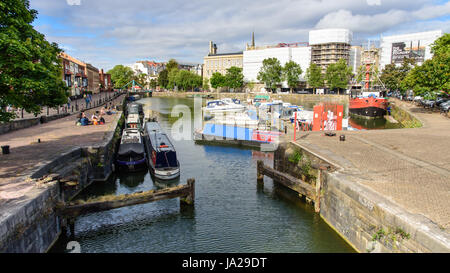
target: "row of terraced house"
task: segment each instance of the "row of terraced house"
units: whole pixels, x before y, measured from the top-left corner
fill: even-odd
[[[85,63],[71,56],[64,52],[62,52],[59,57],[62,61],[62,79],[69,88],[70,98],[76,98],[81,97],[85,93],[95,94],[101,92],[112,91],[111,74],[104,73],[103,69],[99,69],[88,63]]]

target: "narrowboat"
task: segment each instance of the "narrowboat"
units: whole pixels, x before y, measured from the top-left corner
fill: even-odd
[[[141,131],[142,129],[142,122],[138,114],[128,114],[126,121],[126,128],[133,128],[137,129]]]
[[[143,120],[145,115],[144,114],[143,105],[139,103],[131,103],[127,105],[127,111],[126,113],[127,117],[129,114],[138,114],[140,118],[142,122]]]
[[[119,148],[116,159],[116,164],[120,171],[121,170],[135,171],[145,169],[147,166],[146,156],[144,142],[140,131],[136,128],[125,128],[123,132]]]
[[[169,138],[157,122],[146,122],[145,125],[144,135],[145,145],[147,152],[147,157],[148,165],[152,173],[157,179],[164,180],[171,180],[180,176],[180,167],[175,148]]]

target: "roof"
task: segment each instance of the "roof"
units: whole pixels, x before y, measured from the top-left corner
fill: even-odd
[[[210,54],[207,55],[209,56],[216,56],[231,55],[241,55],[243,54],[242,50],[241,52],[227,53]]]

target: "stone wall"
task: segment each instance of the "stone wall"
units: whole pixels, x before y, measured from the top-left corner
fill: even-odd
[[[25,119],[15,120],[5,123],[0,123],[0,134],[4,134],[13,131],[30,127],[37,125],[43,122],[46,122],[64,117],[70,115],[69,113],[63,113],[59,114],[46,117],[45,115],[41,120],[41,117],[31,118]]]
[[[286,145],[280,145],[274,156],[274,168],[304,180],[306,180],[301,166],[306,160],[317,165],[331,165],[328,170],[322,172],[321,178],[320,205],[320,216],[358,252],[450,252],[450,242],[449,235],[424,216],[410,213],[372,190],[352,180],[351,174],[345,174],[324,159],[313,153],[296,145],[290,143]],[[298,162],[294,160],[297,154],[302,155]],[[309,172],[317,176],[317,170]]]
[[[348,95],[332,95],[328,94],[324,95],[314,94],[274,94],[266,93],[263,95],[269,95],[271,99],[281,100],[296,105],[301,105],[308,104],[313,105],[320,102],[331,102],[344,104],[348,104]],[[158,97],[186,97],[189,95],[197,94],[198,95],[204,95],[208,94],[213,96],[215,98],[237,98],[242,101],[246,101],[248,99],[252,99],[259,94],[255,93],[211,93],[189,92],[153,92],[153,96]]]
[[[70,200],[95,180],[105,180],[109,177],[113,170],[112,166],[115,152],[120,139],[124,117],[123,113],[116,121],[115,129],[110,131],[103,142],[94,147],[76,148],[55,158],[54,160],[35,171],[29,179],[38,179],[46,174],[53,173],[59,174],[59,179],[43,184],[38,184],[29,191],[27,199],[18,201],[24,203],[19,206],[13,205],[9,208],[5,206],[6,213],[0,220],[0,253],[40,253],[48,251],[59,236],[66,221],[58,216],[56,206],[62,202]]]

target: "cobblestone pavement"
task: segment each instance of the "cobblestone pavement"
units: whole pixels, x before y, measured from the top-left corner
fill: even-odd
[[[16,199],[23,196],[35,186],[24,181],[24,176],[28,175],[40,165],[49,162],[59,155],[77,147],[89,146],[100,142],[105,138],[106,134],[115,128],[115,121],[121,113],[120,111],[115,114],[104,116],[106,124],[102,125],[76,126],[77,115],[73,115],[46,123],[0,135],[0,145],[10,145],[10,154],[4,155],[0,153],[0,205],[11,199]],[[96,110],[100,110],[100,106],[85,112],[89,120]],[[120,105],[124,97],[120,96],[113,101],[113,105]],[[37,143],[39,138],[42,143]]]
[[[76,100],[71,101],[70,106],[71,107],[67,107],[67,104],[62,105],[59,109],[59,113],[67,113],[65,112],[73,113],[77,112],[76,109],[76,105],[78,105],[78,110],[82,110],[86,109],[86,103],[84,97]],[[103,93],[92,94],[92,101],[88,108],[96,106],[99,102],[100,99],[103,100],[114,96],[114,92],[101,92]],[[22,116],[21,109],[15,110],[16,116],[15,120],[25,119],[37,117],[33,114],[26,112],[23,113],[23,119]],[[58,108],[48,108],[48,116],[58,114]],[[41,112],[41,114],[36,116],[38,117],[43,116],[47,116],[47,107],[44,107]]]
[[[329,137],[320,132],[300,133],[297,138],[298,143],[323,156],[343,168],[343,172],[352,173],[356,181],[374,190],[410,212],[424,215],[440,227],[448,231],[450,227],[450,119],[437,113],[424,110],[411,103],[394,100],[396,104],[408,110],[421,120],[425,125],[421,128],[359,131],[352,131],[338,132],[336,137]],[[339,135],[345,134],[347,140],[339,142]]]

